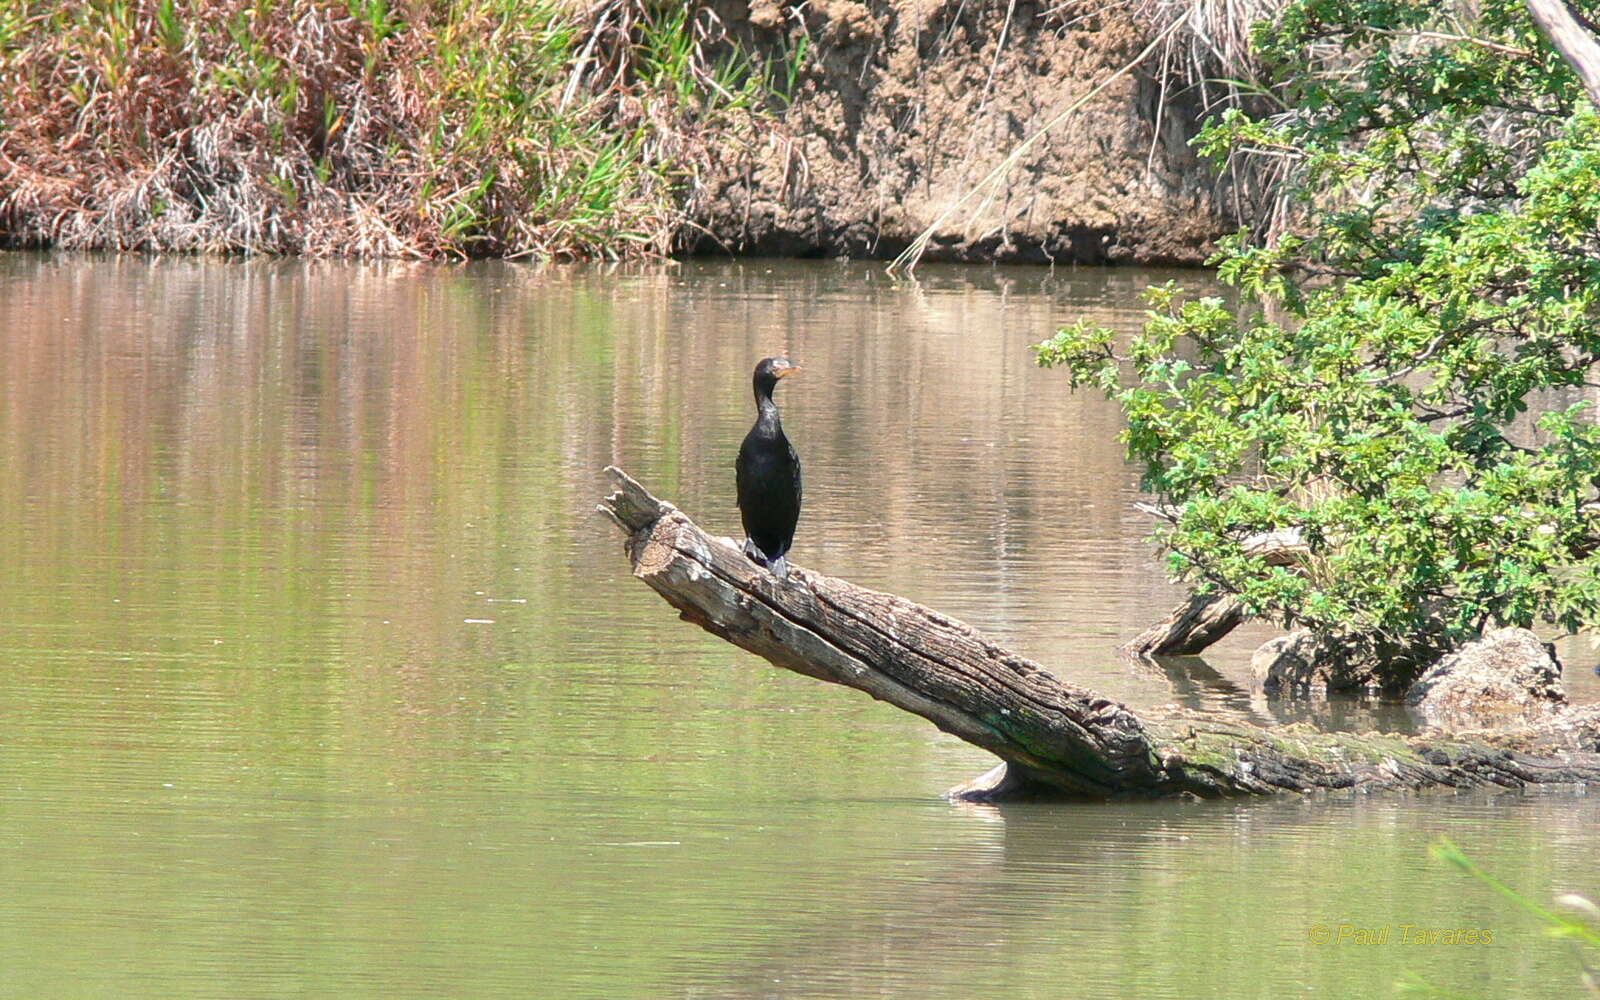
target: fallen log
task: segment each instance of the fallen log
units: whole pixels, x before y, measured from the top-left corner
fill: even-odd
[[[1142,713],[1065,680],[991,641],[969,625],[903,599],[793,566],[787,583],[747,560],[734,540],[709,536],[676,507],[658,499],[620,470],[607,468],[617,487],[598,507],[623,529],[634,574],[659,593],[684,619],[787,670],[865,691],[996,755],[1003,763],[978,780],[951,790],[951,796],[978,801],[1047,794],[1095,798],[1182,796],[1212,797],[1335,789],[1367,790],[1600,783],[1600,706],[1566,710],[1545,722],[1506,732],[1424,735],[1324,733],[1302,725],[1271,727],[1176,710]]]
[[[1231,594],[1192,594],[1160,621],[1150,626],[1122,646],[1119,651],[1131,656],[1144,658],[1197,654],[1228,635],[1249,617],[1241,601]],[[1240,542],[1241,554],[1262,558],[1267,565],[1287,567],[1301,573],[1312,551],[1299,527],[1285,527],[1246,535]],[[1140,501],[1133,504],[1135,509],[1170,523],[1178,523],[1182,514],[1181,508],[1168,504],[1154,504]],[[1590,533],[1576,541],[1576,545],[1586,553],[1600,544],[1600,535]],[[1580,508],[1587,513],[1600,517],[1600,504],[1589,503]],[[1257,655],[1269,652],[1268,646],[1262,646]],[[1344,671],[1348,664],[1333,668]]]

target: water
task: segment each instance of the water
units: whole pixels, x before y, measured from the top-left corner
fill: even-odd
[[[1025,347],[1082,314],[1132,329],[1153,272],[927,269],[920,287],[892,284],[872,266],[757,262],[630,269],[201,261],[0,255],[0,991],[2,997],[1344,997],[1381,995],[1406,972],[1496,998],[1577,994],[1575,966],[1528,918],[1427,858],[1426,844],[1446,833],[1512,885],[1545,901],[1557,891],[1599,892],[1600,796],[1517,794],[984,808],[946,804],[938,795],[993,760],[865,696],[777,671],[683,623],[627,573],[615,530],[593,513],[606,463],[618,463],[718,532],[735,532],[731,460],[753,414],[747,377],[756,358],[786,349],[808,369],[779,390],[787,427],[806,461],[807,500],[794,560],[963,616],[1078,682],[1140,706],[1174,702],[1268,720],[1307,714],[1328,725],[1367,725],[1383,711],[1355,704],[1285,709],[1249,692],[1244,665],[1263,628],[1164,672],[1120,665],[1107,651],[1177,601],[1146,544],[1135,473],[1121,459],[1115,409],[1032,367]],[[1403,925],[1492,929],[1491,945],[1403,945]],[[1316,927],[1392,927],[1384,945],[1316,944]],[[1578,696],[1600,698],[1586,665],[1568,672]]]

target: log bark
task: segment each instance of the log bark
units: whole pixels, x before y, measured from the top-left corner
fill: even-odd
[[[793,565],[787,583],[747,560],[734,540],[711,537],[671,504],[659,500],[623,472],[607,469],[617,487],[598,508],[623,529],[633,573],[693,623],[788,670],[854,688],[927,719],[941,729],[995,754],[1004,764],[951,795],[976,800],[1046,795],[1098,798],[1241,795],[1340,789],[1361,790],[1600,783],[1600,708],[1570,709],[1546,723],[1507,733],[1424,735],[1323,733],[1302,725],[1270,727],[1172,710],[1142,713],[1065,680],[983,636],[971,626],[894,595],[876,592]]]
[[[1148,628],[1122,647],[1123,651],[1141,657],[1197,654],[1227,635],[1245,620],[1246,614],[1242,603],[1230,594],[1193,594],[1187,601],[1176,608],[1164,619]]]

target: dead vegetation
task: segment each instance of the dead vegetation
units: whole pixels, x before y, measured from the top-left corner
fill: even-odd
[[[309,255],[610,257],[668,253],[686,236],[700,172],[719,147],[751,141],[769,121],[770,75],[788,70],[747,60],[726,38],[709,4],[616,0],[580,4],[541,0],[470,0],[449,4],[379,0],[15,0],[0,7],[0,232],[9,246],[160,251],[300,253]]]

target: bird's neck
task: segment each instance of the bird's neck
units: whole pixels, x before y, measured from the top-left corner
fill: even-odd
[[[761,429],[768,432],[780,430],[781,426],[778,407],[769,391],[764,393],[758,390],[756,394],[756,398],[758,409],[758,417],[757,426]]]

